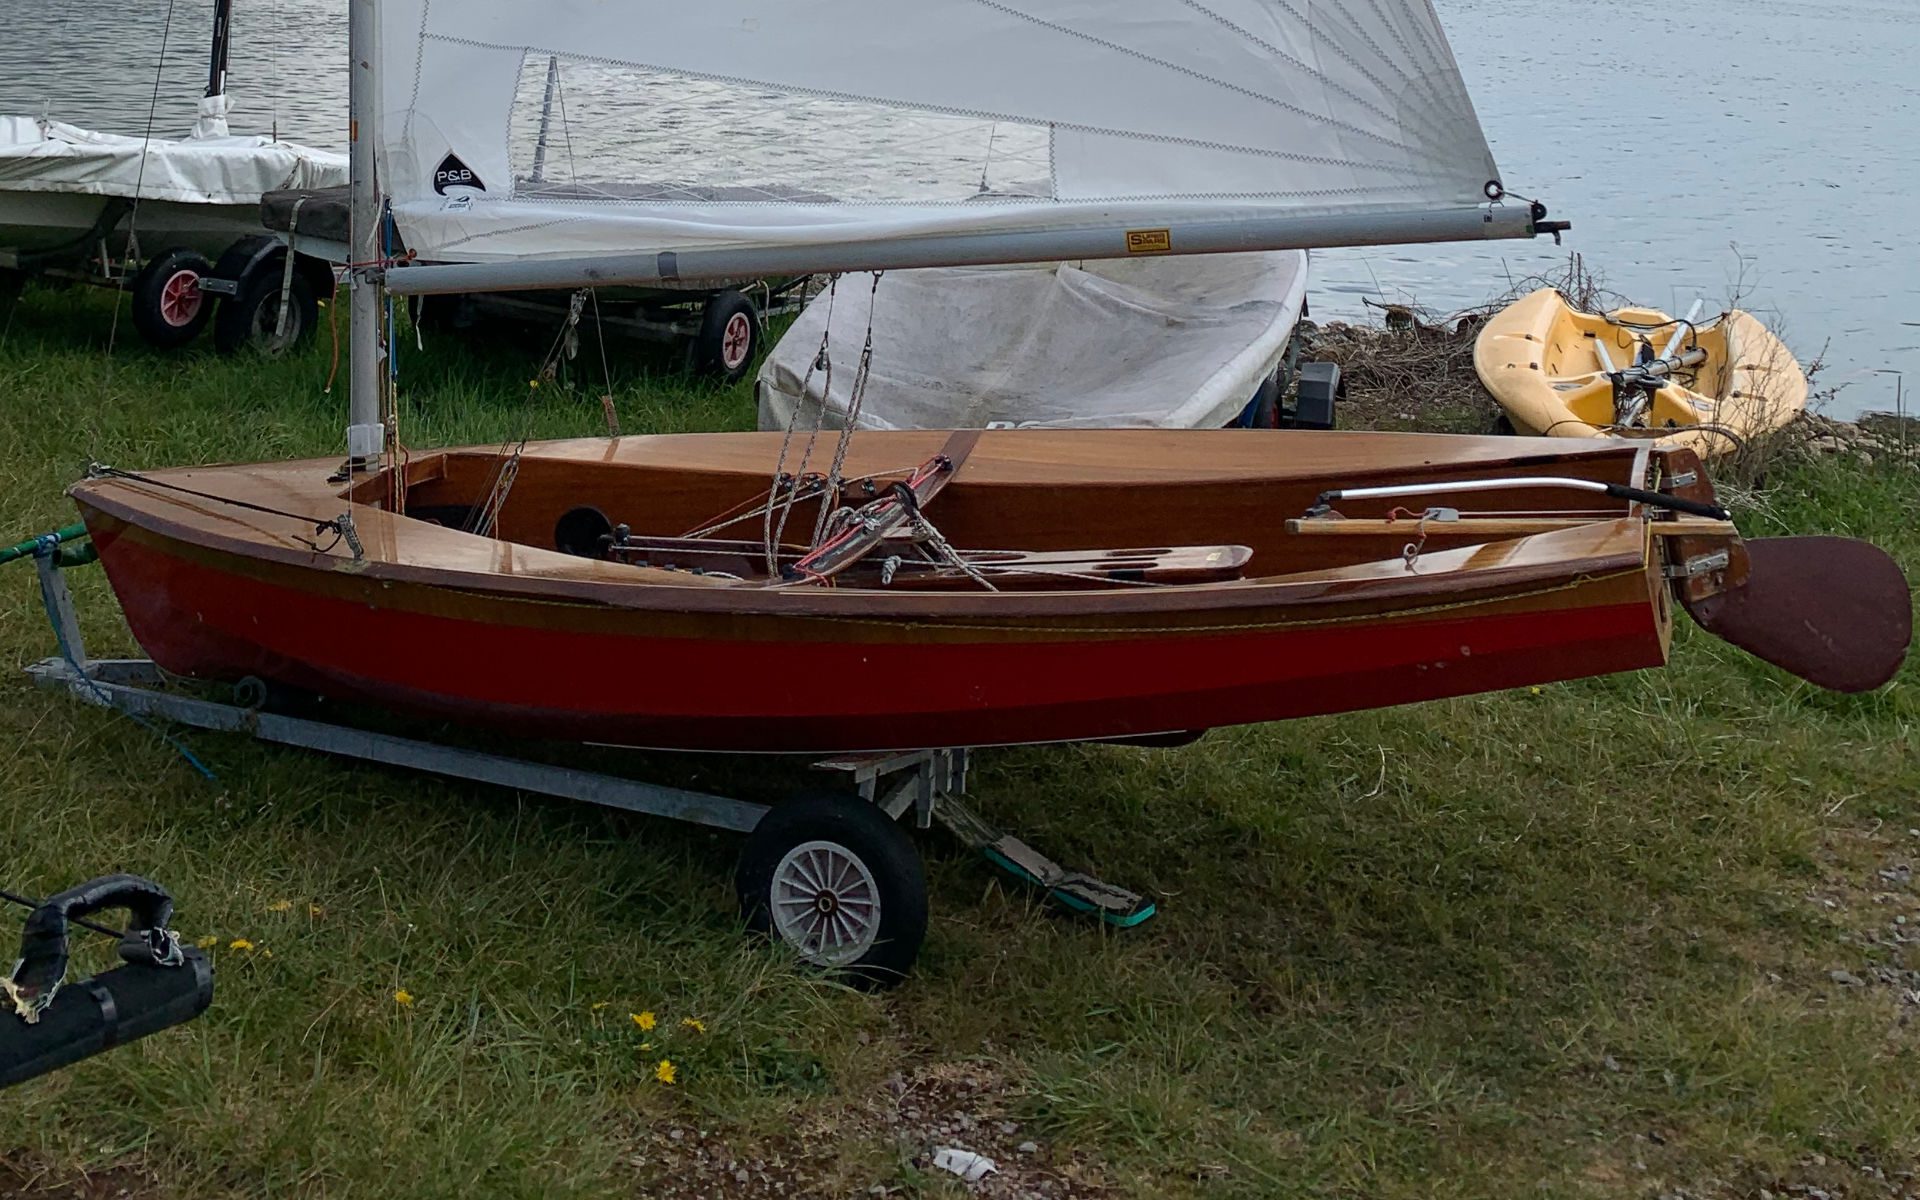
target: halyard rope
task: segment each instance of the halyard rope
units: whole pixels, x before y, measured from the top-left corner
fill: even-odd
[[[829,523],[840,502],[842,472],[852,436],[858,422],[870,373],[873,354],[873,324],[878,286],[883,273],[876,271],[873,276],[864,342],[850,392],[847,410],[825,485],[825,491],[816,520],[812,544],[817,547],[825,537]],[[830,388],[823,396],[822,421],[831,398]]]
[[[819,350],[803,378],[799,401],[790,415],[769,487],[763,521],[763,545],[767,575],[770,579],[778,576],[778,548],[824,418],[831,387],[832,368],[829,344],[834,303],[837,293],[838,274],[830,278],[827,296],[826,317]],[[784,470],[791,443],[809,394],[809,385],[817,369],[824,372],[823,395],[797,469],[789,479]],[[780,497],[784,481],[789,489],[783,506]],[[782,508],[777,525],[773,516],[776,507]]]
[[[130,259],[138,259],[137,225],[138,213],[156,116],[158,97],[163,82],[166,54],[176,0],[169,0],[156,64],[148,114],[143,135],[140,161],[132,203],[128,216],[128,236],[127,253]],[[107,347],[110,361],[117,334],[118,319],[124,290],[124,286],[115,288],[115,300]],[[108,250],[109,260],[102,263],[103,270],[111,273],[110,250]]]

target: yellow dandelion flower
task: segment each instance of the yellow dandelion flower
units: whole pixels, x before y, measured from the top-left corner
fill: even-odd
[[[267,906],[267,911],[274,913],[283,913],[291,911],[293,904],[291,900],[281,899],[272,903]]]
[[[415,997],[408,991],[404,989],[397,989],[393,994],[393,998],[396,1004],[402,1007],[409,1007],[413,1005],[415,1001]]]
[[[663,1084],[671,1085],[676,1082],[677,1074],[674,1064],[669,1059],[662,1059],[657,1063],[654,1074],[656,1079]]]
[[[200,949],[205,950],[214,948],[218,943],[219,939],[217,935],[210,934],[197,939],[195,945]]]
[[[1539,686],[1530,686],[1528,690],[1531,695],[1539,695],[1543,693],[1543,688]]]
[[[250,951],[255,948],[252,942],[243,938],[239,938],[231,941],[229,945],[229,950],[240,951]]]
[[[656,1027],[657,1021],[655,1014],[650,1010],[639,1013],[630,1013],[630,1018],[639,1029],[644,1032],[652,1031]]]
[[[528,383],[529,389],[537,390],[540,385],[540,381],[537,379],[530,379]]]
[[[690,1029],[697,1033],[704,1034],[707,1028],[699,1018],[688,1017],[682,1019],[680,1023],[683,1027]]]

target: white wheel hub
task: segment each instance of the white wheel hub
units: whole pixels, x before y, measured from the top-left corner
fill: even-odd
[[[773,873],[769,899],[773,923],[778,935],[810,962],[828,968],[857,962],[875,943],[881,922],[881,902],[876,879],[861,859],[836,841],[814,840],[799,844],[782,857]]]

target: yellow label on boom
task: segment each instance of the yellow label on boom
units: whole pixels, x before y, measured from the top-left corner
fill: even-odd
[[[1131,254],[1150,254],[1169,253],[1171,249],[1170,229],[1131,230],[1126,233],[1127,251]]]

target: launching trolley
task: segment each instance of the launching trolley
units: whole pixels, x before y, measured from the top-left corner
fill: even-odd
[[[784,942],[805,962],[863,986],[886,987],[902,980],[917,958],[927,928],[928,898],[920,857],[900,821],[924,830],[938,823],[996,865],[1069,909],[1129,928],[1155,915],[1152,901],[1083,873],[1071,871],[976,814],[964,801],[973,750],[925,749],[835,757],[811,763],[821,782],[795,789],[791,799],[771,805],[313,719],[284,712],[269,688],[257,679],[242,680],[220,699],[212,688],[171,677],[148,659],[93,659],[87,654],[64,571],[94,560],[78,525],[25,542],[0,557],[33,557],[44,607],[61,652],[27,668],[36,684],[136,717],[231,733],[360,760],[584,802],[746,834],[735,875],[736,891],[748,928]]]

